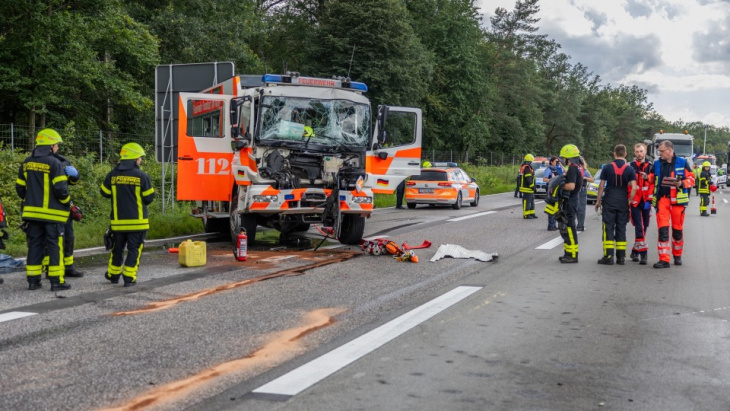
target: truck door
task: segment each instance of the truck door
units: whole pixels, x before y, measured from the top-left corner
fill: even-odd
[[[177,200],[230,201],[233,183],[233,177],[231,171],[231,161],[233,156],[232,141],[230,134],[229,106],[232,96],[197,93],[179,93],[178,139]]]
[[[411,175],[420,174],[422,135],[422,111],[417,108],[380,106],[373,135],[373,143],[366,156],[366,170],[368,177],[366,184],[375,193],[393,193],[399,183]]]

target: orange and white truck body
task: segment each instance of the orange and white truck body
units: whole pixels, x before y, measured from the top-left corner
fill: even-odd
[[[243,227],[252,243],[257,225],[275,228],[284,233],[305,230],[312,222],[334,227],[342,244],[356,244],[363,234],[364,220],[373,213],[373,193],[392,193],[401,181],[420,170],[422,131],[422,111],[416,108],[380,106],[373,116],[364,84],[341,78],[334,79],[302,77],[295,73],[284,75],[263,75],[258,82],[248,76],[235,76],[199,93],[179,93],[177,126],[178,157],[177,200],[195,200],[199,206],[194,214],[203,218],[207,231],[219,231],[236,235]]]

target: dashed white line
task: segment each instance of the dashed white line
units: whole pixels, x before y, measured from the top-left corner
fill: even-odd
[[[30,316],[35,315],[38,313],[30,312],[12,311],[14,312],[9,312],[1,314],[0,315],[0,323],[13,320]]]
[[[254,390],[253,393],[272,394],[294,396],[399,336],[467,297],[483,287],[460,286],[448,292],[377,328],[334,350],[329,352],[302,366]]]
[[[464,220],[478,217],[491,214],[496,213],[496,211],[488,211],[486,212],[478,213],[462,217],[455,218],[446,220],[449,222],[455,222]]]
[[[563,241],[562,237],[558,237],[543,244],[535,248],[535,249],[544,250],[549,250],[554,248],[563,243]],[[575,232],[578,236],[581,232]]]

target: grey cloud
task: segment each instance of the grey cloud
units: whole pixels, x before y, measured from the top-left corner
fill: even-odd
[[[625,9],[633,18],[642,17],[647,17],[652,14],[652,8],[646,4],[642,2],[635,0],[629,0],[626,5]]]
[[[730,16],[726,16],[724,21],[719,21],[711,22],[707,28],[707,33],[698,32],[693,35],[693,56],[695,60],[701,63],[706,62],[721,62],[730,63],[730,41],[727,40],[730,38]]]
[[[560,27],[546,22],[541,32],[545,33],[561,45],[564,53],[571,56],[574,63],[580,62],[590,70],[599,75],[607,82],[618,82],[627,75],[635,73],[641,73],[658,66],[662,64],[661,56],[658,47],[660,41],[656,35],[636,36],[629,33],[620,35],[615,41],[609,42],[595,36],[573,37],[568,36]]]
[[[599,28],[607,23],[608,19],[606,13],[599,13],[588,10],[583,13],[587,19],[592,22],[592,31],[597,32]]]
[[[628,0],[624,9],[634,18],[647,17],[654,13],[660,12],[665,14],[671,21],[681,15],[681,10],[677,7],[666,0]]]

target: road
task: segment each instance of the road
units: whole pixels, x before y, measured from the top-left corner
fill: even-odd
[[[74,288],[66,292],[27,291],[24,273],[3,274],[0,298],[0,408],[12,410],[177,409],[276,410],[411,409],[436,410],[532,409],[561,410],[607,409],[728,410],[730,398],[730,285],[723,258],[730,211],[723,192],[718,195],[718,215],[699,218],[699,200],[693,195],[686,219],[684,266],[653,270],[657,250],[650,248],[650,265],[597,266],[601,253],[600,221],[589,205],[586,231],[579,235],[580,264],[560,265],[562,245],[554,232],[548,232],[543,203],[537,205],[539,220],[522,220],[518,201],[510,193],[483,197],[479,207],[395,209],[379,209],[366,225],[366,235],[414,245],[430,240],[431,248],[418,250],[419,264],[397,262],[392,257],[364,255],[356,248],[337,247],[299,251],[253,249],[248,262],[235,262],[228,245],[210,243],[205,267],[180,267],[176,255],[154,246],[144,252],[137,287],[129,290],[102,279],[107,255],[83,257],[76,263],[88,276],[69,280]],[[500,255],[494,262],[449,258],[428,262],[442,243]],[[654,224],[647,241],[657,244]]]

